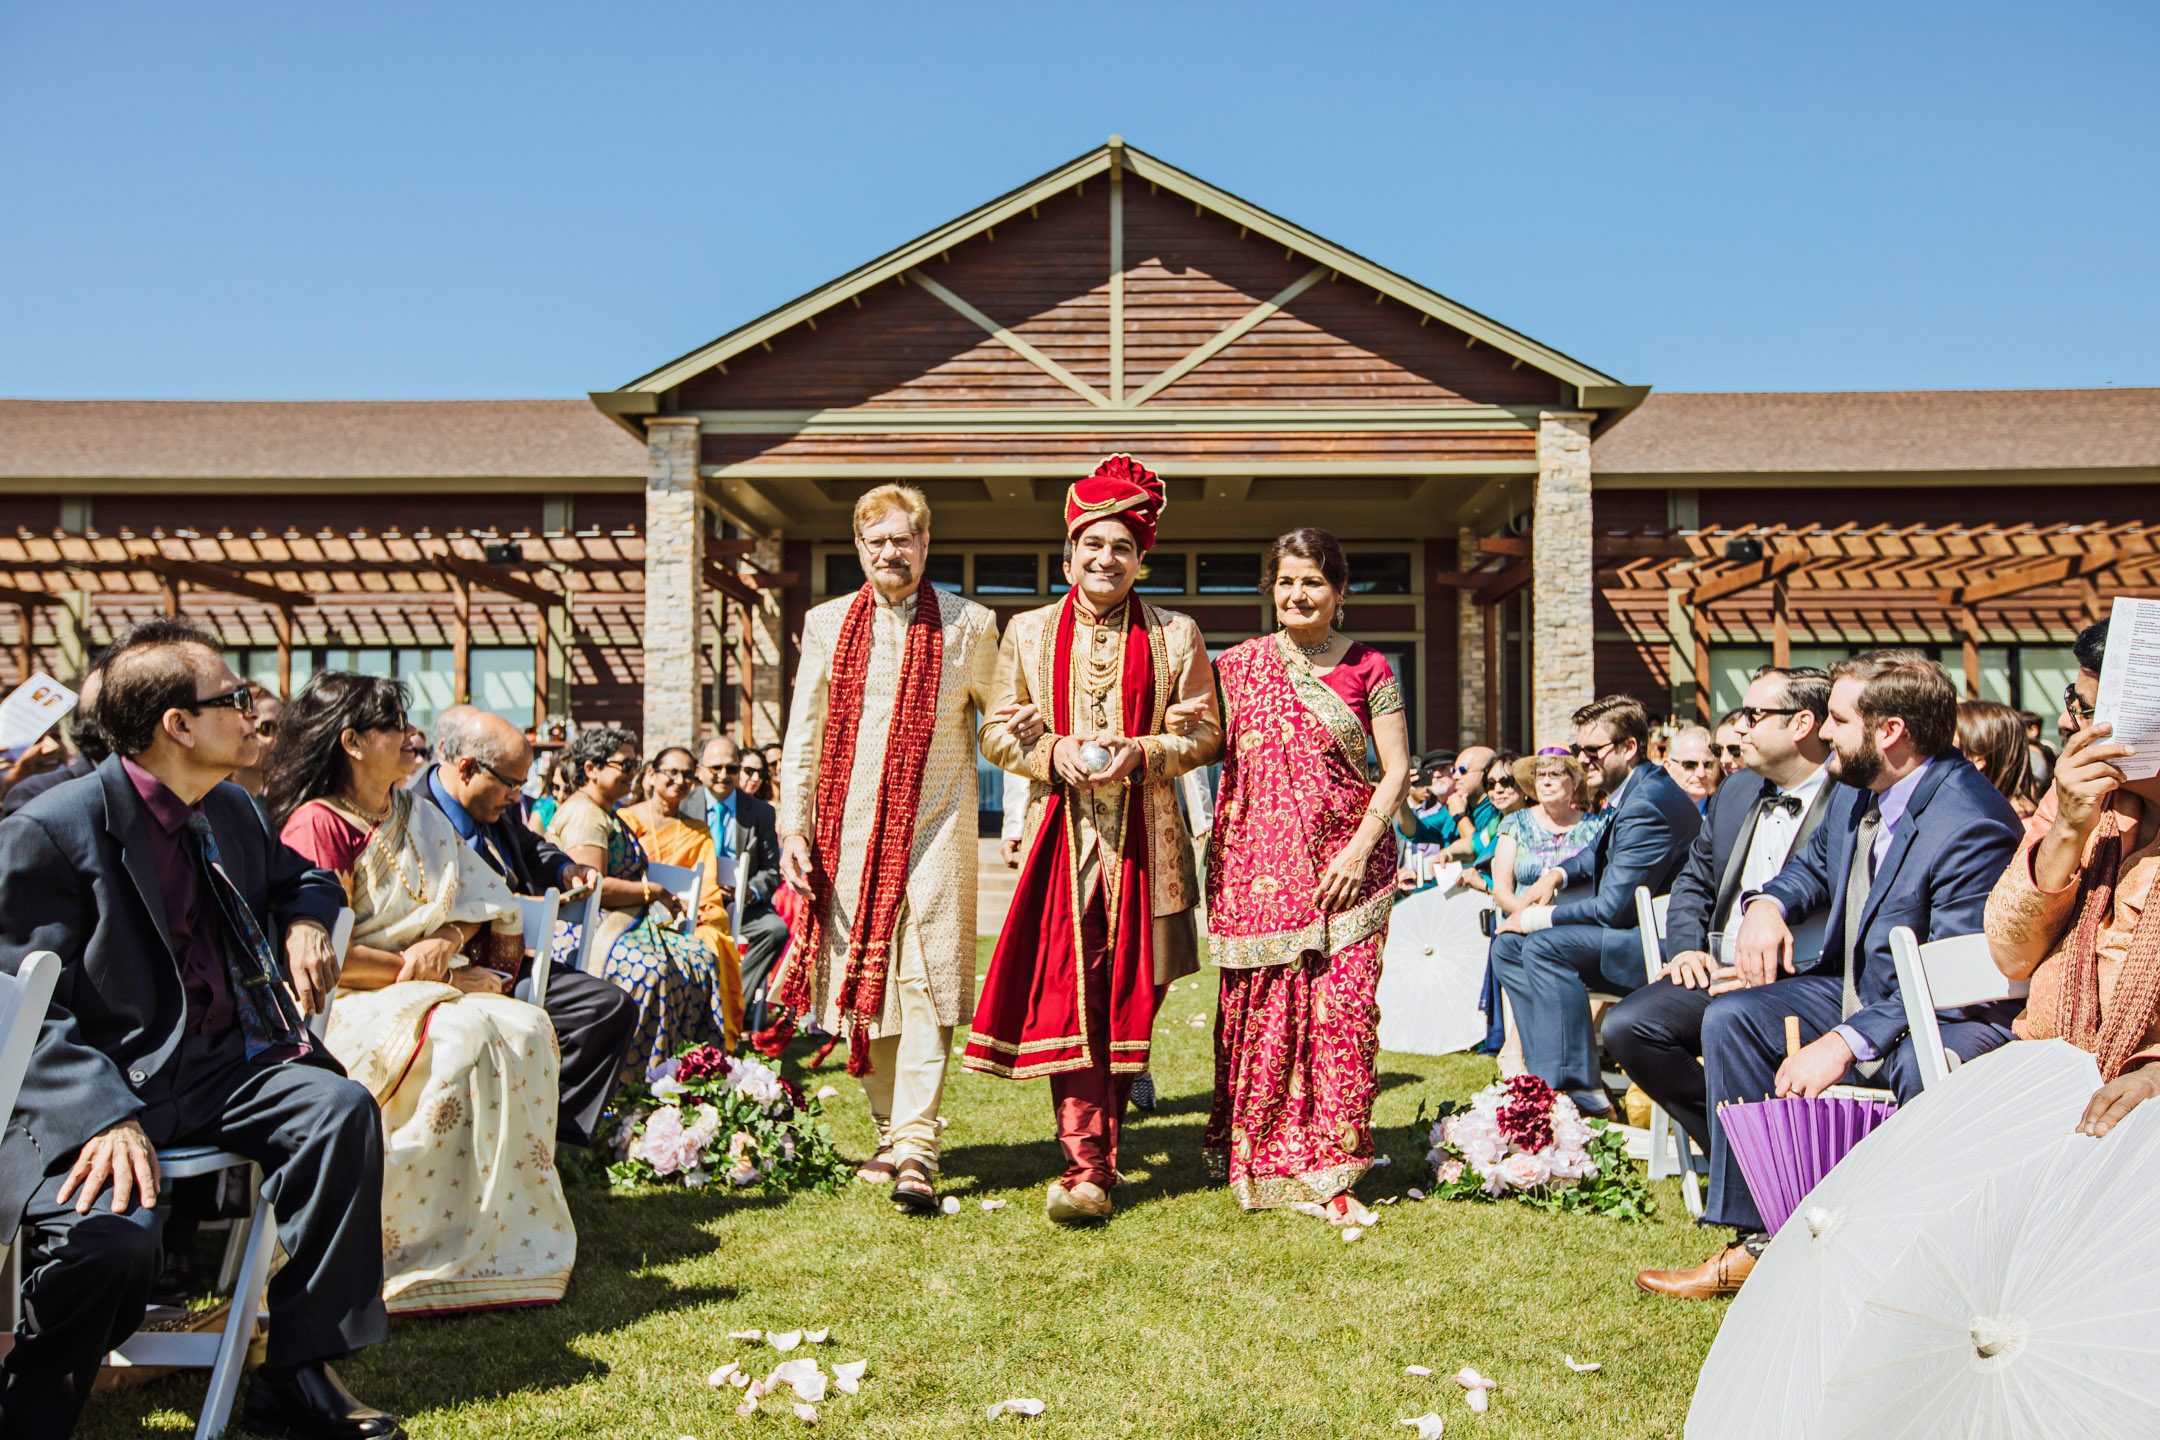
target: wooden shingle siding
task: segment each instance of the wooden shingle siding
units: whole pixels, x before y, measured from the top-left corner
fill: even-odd
[[[1310,432],[1213,433],[1151,432],[1144,428],[1145,409],[1137,412],[1133,431],[1068,434],[975,434],[929,433],[756,435],[752,434],[707,434],[700,438],[703,464],[785,463],[962,463],[966,460],[1032,462],[1069,461],[1086,467],[1108,454],[1125,451],[1144,457],[1151,464],[1174,465],[1178,459],[1247,459],[1272,462],[1309,460],[1339,462],[1363,458],[1390,461],[1438,459],[1461,461],[1519,460],[1535,456],[1535,436],[1523,430],[1412,432],[1315,430]]]

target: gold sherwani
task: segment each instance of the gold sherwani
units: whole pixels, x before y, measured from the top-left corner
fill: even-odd
[[[1139,736],[1144,767],[1133,779],[1142,788],[1157,984],[1198,970],[1197,937],[1193,912],[1200,899],[1190,824],[1178,803],[1177,778],[1220,759],[1222,734],[1204,639],[1194,621],[1179,613],[1153,608],[1162,630],[1173,693],[1157,699],[1157,716],[1173,704],[1205,699],[1208,708],[1200,723],[1183,737],[1160,733]],[[1076,616],[1070,674],[1055,676],[1054,643],[1061,600],[1012,618],[998,655],[988,715],[1013,704],[1035,704],[1048,725],[1054,724],[1056,686],[1064,686],[1075,733],[1124,735],[1121,659],[1124,630],[1122,607],[1097,626],[1081,605]],[[1079,789],[1072,797],[1080,848],[1075,857],[1084,896],[1097,884],[1105,854],[1114,867],[1134,838],[1125,835],[1126,797],[1122,784]],[[1054,778],[1049,757],[1061,736],[1048,730],[1031,746],[1022,746],[1001,721],[989,720],[981,731],[982,752],[991,762],[1030,781],[1021,853],[1031,853]],[[1090,692],[1088,656],[1096,656],[1107,690]],[[1145,604],[1130,595],[1125,605]]]
[[[975,710],[987,710],[997,657],[994,613],[949,591],[936,590],[944,634],[936,723],[926,757],[900,925],[921,949],[940,1026],[963,1024],[971,1017],[975,993],[978,782],[974,760]],[[814,985],[817,1009],[827,1030],[840,1030],[837,1000],[879,791],[906,635],[917,602],[912,596],[897,606],[877,605],[839,855],[821,857],[832,878],[832,901]],[[818,605],[805,618],[798,672],[783,751],[777,821],[781,836],[796,835],[815,843],[817,789],[834,649],[853,594]],[[899,1032],[899,985],[887,984],[884,1011],[873,1038]]]

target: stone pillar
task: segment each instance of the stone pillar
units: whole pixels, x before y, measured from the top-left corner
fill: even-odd
[[[1532,684],[1530,743],[1539,746],[1573,742],[1572,712],[1594,697],[1592,596],[1594,584],[1590,427],[1595,416],[1584,412],[1541,412],[1538,440],[1538,471],[1533,512],[1533,572],[1530,585]]]
[[[1490,734],[1485,708],[1485,642],[1483,609],[1472,601],[1472,591],[1456,590],[1459,735],[1437,737],[1438,742],[1457,747],[1488,743]],[[1472,526],[1458,527],[1456,570],[1469,571],[1478,559],[1478,531]]]
[[[761,746],[782,741],[786,686],[783,662],[784,649],[782,596],[779,590],[768,589],[759,591],[759,606],[746,613],[746,644],[751,663],[749,705],[743,719],[744,739]],[[782,537],[777,534],[758,538],[750,558],[760,568],[772,574],[783,569]]]
[[[698,468],[699,424],[693,417],[655,416],[647,420],[648,470],[646,493],[642,743],[647,756],[666,743],[696,744],[700,737],[699,653],[703,626],[703,535]]]

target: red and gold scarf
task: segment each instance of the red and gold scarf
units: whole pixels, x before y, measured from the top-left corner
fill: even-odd
[[[926,581],[920,586],[906,637],[870,835],[872,841],[864,861],[838,1006],[849,1037],[848,1074],[870,1074],[869,1031],[883,1013],[889,946],[904,899],[924,769],[935,726],[943,656],[943,626],[935,589]],[[820,964],[862,713],[877,604],[873,587],[866,582],[851,603],[836,640],[819,763],[810,903],[801,908],[795,941],[798,963],[789,965],[776,1000],[799,1013],[813,1005],[815,973]]]

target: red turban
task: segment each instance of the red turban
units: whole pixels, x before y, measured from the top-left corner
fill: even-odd
[[[1167,503],[1162,481],[1127,454],[1114,454],[1099,465],[1093,473],[1069,488],[1065,511],[1068,537],[1075,539],[1093,523],[1115,517],[1131,530],[1143,554],[1154,548],[1160,516]]]

